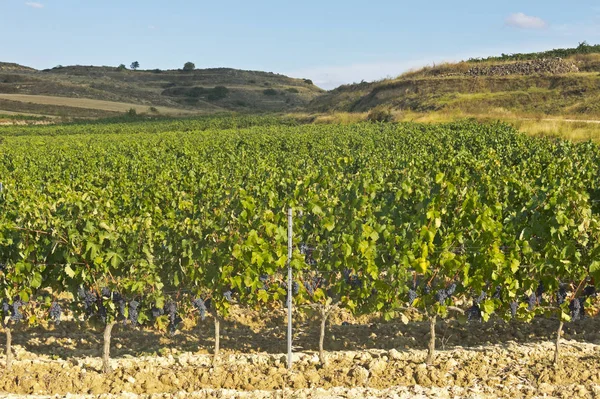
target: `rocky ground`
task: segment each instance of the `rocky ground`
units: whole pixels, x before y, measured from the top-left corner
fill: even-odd
[[[539,318],[531,324],[496,322],[464,324],[453,321],[437,323],[437,357],[433,365],[424,364],[429,326],[421,321],[407,324],[381,323],[376,320],[349,320],[342,313],[333,319],[326,337],[327,363],[322,366],[316,353],[318,324],[310,320],[298,327],[295,337],[297,348],[293,370],[287,371],[285,355],[285,325],[277,314],[265,324],[257,315],[240,313],[224,323],[221,342],[222,352],[218,362],[212,363],[212,325],[208,323],[182,331],[171,337],[147,330],[141,331],[119,326],[115,330],[112,353],[114,372],[107,375],[101,374],[101,332],[83,324],[68,322],[52,329],[24,329],[13,332],[17,358],[11,371],[0,370],[0,391],[12,398],[20,397],[43,398],[50,397],[213,398],[433,398],[528,397],[591,398],[600,396],[600,321],[595,317],[567,324],[563,338],[560,365],[553,365],[554,337],[557,321]],[[340,325],[344,321],[354,324]]]

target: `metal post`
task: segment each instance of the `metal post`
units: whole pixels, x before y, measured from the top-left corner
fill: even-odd
[[[292,368],[292,300],[293,296],[292,289],[292,269],[291,265],[292,257],[292,230],[293,226],[292,217],[292,210],[291,207],[288,211],[288,263],[287,261],[288,269],[288,297],[287,301],[288,309],[288,369],[291,370]]]

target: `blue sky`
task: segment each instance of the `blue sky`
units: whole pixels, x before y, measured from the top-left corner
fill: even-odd
[[[581,40],[600,44],[600,4],[597,0],[557,1],[553,0],[453,1],[344,0],[266,1],[224,1],[83,0],[0,0],[0,61],[14,62],[38,68],[47,68],[59,65],[116,65],[137,60],[144,69],[180,68],[187,61],[193,61],[197,67],[228,67],[269,71],[313,79],[316,84],[329,89],[341,84],[394,76],[409,69],[429,64],[481,56],[576,46]]]

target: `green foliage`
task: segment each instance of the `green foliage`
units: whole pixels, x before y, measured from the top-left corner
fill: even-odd
[[[295,88],[287,88],[286,91],[290,93],[296,94],[299,93],[299,90]]]
[[[196,69],[196,67],[194,63],[191,62],[187,62],[184,64],[183,71],[192,71]]]
[[[600,280],[600,149],[592,144],[530,138],[503,124],[484,125],[468,122],[444,125],[380,124],[286,126],[286,121],[247,116],[112,124],[0,128],[0,172],[4,190],[0,192],[0,263],[7,266],[0,274],[1,298],[11,302],[17,297],[36,303],[45,292],[78,294],[81,289],[92,291],[100,299],[94,304],[107,310],[107,322],[122,317],[114,303],[101,293],[104,288],[141,303],[139,322],[151,321],[158,328],[165,329],[167,318],[151,318],[152,307],[162,308],[170,293],[182,292],[211,301],[212,310],[226,316],[233,302],[256,308],[280,308],[287,292],[282,284],[287,258],[286,209],[294,209],[294,250],[291,264],[299,291],[294,300],[298,305],[343,307],[356,314],[379,311],[387,318],[407,319],[407,312],[417,310],[426,315],[446,317],[458,298],[469,304],[473,300],[484,321],[495,314],[509,319],[511,301],[519,302],[516,317],[526,321],[551,309],[565,320],[570,318],[568,304],[559,306],[553,298],[560,287],[569,286],[568,300],[584,297],[581,288]],[[531,309],[523,302],[542,286],[546,289]],[[417,294],[414,301],[409,300],[409,289]]]
[[[126,64],[121,64],[115,69],[120,72],[125,70],[127,69],[125,65]]]
[[[278,94],[278,93],[275,89],[269,88],[271,89],[267,89],[263,90],[263,94],[267,96],[274,96]]]
[[[226,98],[228,96],[229,90],[227,87],[222,86],[218,86],[213,89],[212,89],[208,95],[207,99],[210,101],[215,101]]]
[[[567,48],[555,49],[542,52],[526,53],[503,54],[500,56],[495,56],[483,58],[472,58],[467,61],[469,62],[507,61],[519,61],[539,59],[550,58],[564,58],[575,55],[584,54],[600,53],[600,44],[594,45],[590,45],[584,41],[574,48]]]
[[[130,108],[126,113],[127,116],[130,117],[135,117],[137,116],[137,112],[135,108]]]
[[[130,68],[135,71],[136,70],[140,67],[140,65],[138,61],[135,61],[131,63]]]

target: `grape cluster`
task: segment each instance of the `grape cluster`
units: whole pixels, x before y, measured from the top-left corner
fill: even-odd
[[[516,301],[512,301],[510,304],[511,317],[514,318],[516,317],[518,307],[518,303]]]
[[[494,293],[492,296],[493,299],[501,299],[502,295],[502,287],[498,285],[499,286],[496,286]]]
[[[120,293],[116,292],[112,293],[112,300],[114,304],[118,306],[119,310],[119,316],[121,316],[123,324],[125,324],[127,320],[127,312],[126,307],[127,309],[127,303],[125,299]]]
[[[456,283],[452,283],[448,288],[437,291],[435,296],[438,303],[443,304],[445,303],[446,299],[450,298],[455,292],[457,287]],[[409,300],[410,298],[410,290],[409,292]]]
[[[53,302],[51,305],[49,312],[50,318],[54,321],[56,325],[60,324],[60,319],[62,314],[62,310],[61,306],[57,302]]]
[[[206,304],[204,300],[200,298],[197,298],[192,301],[193,306],[199,311],[201,320],[204,321],[206,317],[207,309],[207,308]]]
[[[316,261],[313,257],[313,249],[309,247],[304,243],[300,243],[300,253],[305,256],[305,263],[310,266],[316,266],[317,262]]]
[[[352,274],[352,270],[348,269],[344,269],[342,273],[345,281],[351,288],[352,289],[357,289],[362,287],[362,281],[357,274]]]
[[[260,275],[259,278],[260,282],[264,284],[263,285],[260,289],[267,290],[269,289],[269,283],[270,277],[267,275]]]
[[[22,307],[25,303],[18,297],[14,299],[12,306],[11,312],[11,316],[10,320],[14,322],[19,322],[23,319],[23,315],[20,311],[20,307]]]
[[[467,310],[467,320],[470,321],[478,321],[478,322],[482,321],[482,317],[481,310],[478,304],[474,301],[473,305]]]
[[[182,322],[181,317],[177,313],[177,304],[173,301],[168,301],[165,306],[164,311],[168,316],[169,320],[169,331],[171,335],[174,335],[178,324]]]
[[[571,319],[572,321],[576,321],[580,320],[584,318],[585,311],[584,306],[585,298],[582,297],[571,300],[569,306],[571,314]]]
[[[564,287],[560,287],[556,295],[558,305],[562,305],[565,301],[567,296],[567,293]]]
[[[153,318],[157,318],[163,315],[164,315],[164,309],[159,308],[155,307],[154,306],[151,310],[151,313]]]
[[[129,302],[129,312],[128,317],[131,323],[134,327],[137,326],[138,322],[138,317],[139,311],[138,313],[139,302],[133,300]]]
[[[473,303],[478,305],[487,298],[487,293],[486,291],[482,291],[478,297],[473,300],[475,302]]]
[[[7,267],[6,263],[4,263],[0,262],[0,272],[5,272],[7,268]]]
[[[596,290],[595,286],[588,286],[583,290],[583,294],[585,297],[596,296]]]
[[[537,293],[533,293],[529,295],[527,299],[528,305],[528,310],[530,311],[534,310],[534,309],[538,302],[538,296],[535,294]]]
[[[415,290],[411,289],[409,289],[408,294],[408,300],[409,305],[412,305],[417,298],[418,296]]]
[[[78,291],[78,295],[83,302],[84,309],[86,318],[92,317],[95,311],[94,306],[97,300],[96,294],[92,291],[81,288]]]
[[[304,285],[308,293],[312,296],[317,289],[322,287],[324,282],[322,278],[318,276],[314,276],[308,281],[304,281]]]
[[[224,292],[223,293],[224,298],[229,302],[232,302],[232,294],[233,294],[232,290],[229,289]]]
[[[545,290],[545,286],[543,282],[544,281],[540,281],[536,290],[536,292],[537,302],[540,303],[542,302],[542,295],[544,294]]]

